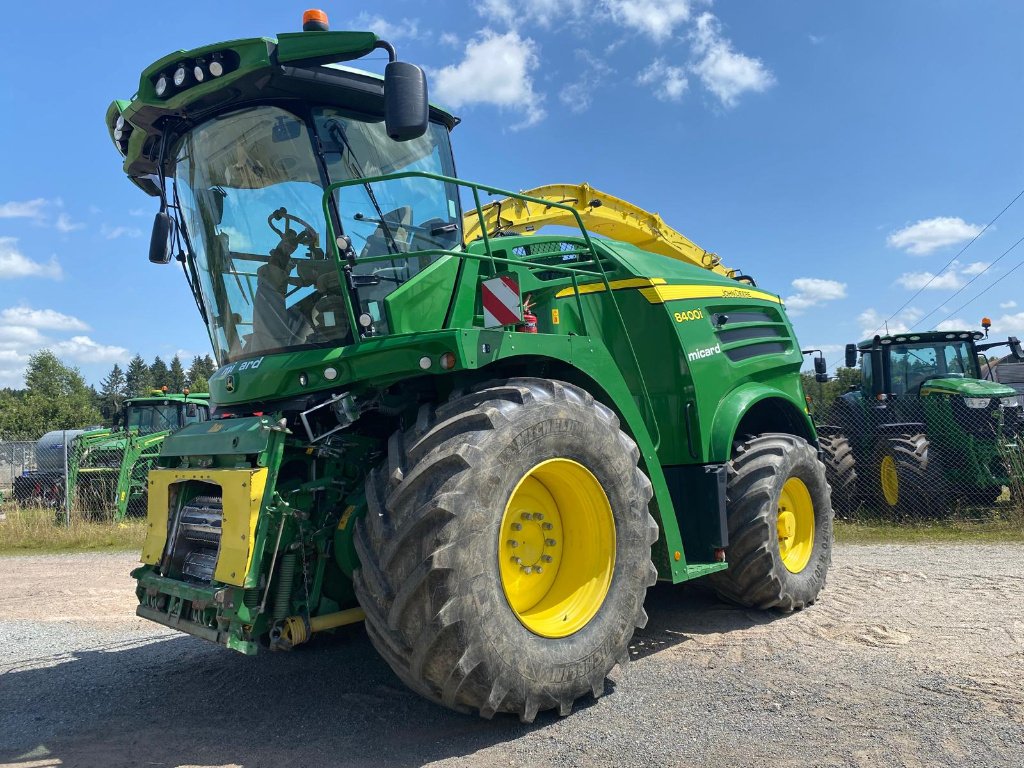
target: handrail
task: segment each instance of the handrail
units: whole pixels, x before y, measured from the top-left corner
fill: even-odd
[[[598,269],[597,273],[604,285],[605,295],[614,309],[632,358],[644,401],[651,417],[647,425],[656,449],[660,443],[660,432],[644,376],[622,313],[603,265],[579,211],[571,205],[425,171],[403,171],[394,173],[333,182],[324,189],[322,202],[328,237],[328,250],[334,257],[339,268],[343,262],[338,246],[330,207],[333,194],[343,188],[411,178],[422,178],[471,189],[479,222],[485,222],[486,218],[480,199],[480,191],[493,195],[499,195],[545,206],[564,210],[576,223],[592,260]],[[540,269],[563,272],[570,275],[584,335],[590,335],[579,288],[578,275],[582,273],[592,277],[596,273],[564,265],[535,264],[528,261],[495,255],[486,227],[481,227],[481,240],[486,253],[477,255],[466,250],[428,249],[400,253],[401,258],[430,255],[447,255],[462,259],[488,260],[496,274],[496,263],[536,270]],[[346,290],[345,302],[351,329],[360,327],[351,300]],[[360,258],[358,263],[369,263],[394,259],[397,254],[387,254],[379,256]],[[362,341],[358,333],[352,332],[353,345],[357,348]],[[345,285],[344,275],[339,275]]]

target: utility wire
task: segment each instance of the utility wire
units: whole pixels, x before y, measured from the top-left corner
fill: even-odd
[[[923,292],[935,280],[944,272],[988,229],[1011,207],[1024,195],[1024,188],[996,215],[996,216],[955,255],[947,262],[939,272],[934,275],[909,299],[897,310],[879,325],[872,333],[873,335],[901,312]],[[935,312],[938,308],[937,306],[929,315]]]
[[[942,322],[951,318],[956,314],[971,304],[1005,279],[1022,266],[1024,266],[1024,259],[1005,274],[994,281],[988,286],[944,318]],[[1024,237],[1022,237],[1002,255],[1005,255],[1013,250],[1024,241]]]

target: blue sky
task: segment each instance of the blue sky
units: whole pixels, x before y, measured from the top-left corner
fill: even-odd
[[[1006,276],[1024,257],[1024,245],[991,264],[1024,234],[1024,198],[1011,208],[943,273],[938,273],[1024,186],[1021,149],[1024,4],[1013,2],[712,3],[695,0],[485,0],[475,3],[439,1],[324,4],[334,28],[373,28],[396,44],[401,57],[427,68],[434,100],[451,105],[464,121],[452,134],[460,176],[509,188],[582,181],[660,213],[671,224],[787,299],[801,343],[826,349],[832,367],[842,359],[841,345],[871,332],[938,274],[889,324],[891,330],[947,320],[976,326],[983,313],[994,318],[994,334],[1024,333],[1024,268]],[[50,3],[44,14],[27,2],[5,8],[5,57],[0,77],[0,323],[0,386],[20,385],[26,355],[46,345],[96,383],[111,366],[134,355],[206,354],[210,345],[179,269],[149,265],[145,255],[155,202],[126,181],[102,123],[107,103],[133,94],[142,68],[169,52],[218,41],[298,30],[304,5],[257,1],[126,8],[123,3]],[[984,298],[959,308],[992,283]]]

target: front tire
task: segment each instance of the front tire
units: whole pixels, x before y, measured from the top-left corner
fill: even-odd
[[[900,435],[884,439],[879,445],[876,460],[876,496],[880,504],[891,512],[899,515],[922,518],[940,516],[948,509],[948,502],[942,491],[942,478],[930,442],[924,433]]]
[[[657,577],[650,553],[659,531],[648,511],[653,487],[638,467],[639,451],[610,410],[573,385],[539,379],[511,379],[458,395],[439,407],[424,406],[415,426],[390,438],[387,463],[373,471],[366,481],[368,512],[357,524],[355,542],[362,566],[354,574],[355,593],[366,614],[366,630],[380,654],[407,685],[427,698],[452,709],[478,712],[485,717],[510,711],[529,723],[539,711],[557,707],[566,716],[579,696],[603,693],[605,676],[617,662],[625,663],[634,627],[645,626],[644,596]]]
[[[833,517],[824,467],[812,446],[802,439],[788,434],[764,434],[737,445],[728,469],[727,502],[729,545],[727,552],[729,569],[710,575],[710,583],[722,599],[748,607],[789,611],[801,609],[813,603],[824,586],[831,559],[833,535]]]

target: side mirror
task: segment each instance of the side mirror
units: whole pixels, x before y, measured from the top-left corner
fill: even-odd
[[[171,216],[164,211],[156,213],[152,232],[149,253],[149,261],[156,264],[168,264],[172,259],[170,239],[172,224]]]
[[[385,68],[384,98],[385,104],[385,125],[388,136],[395,141],[406,141],[419,138],[425,134],[428,128],[429,112],[427,85],[425,74],[419,67],[406,62],[390,61]]]
[[[850,368],[856,367],[857,361],[857,348],[855,344],[851,343],[846,345],[845,350],[845,367]]]
[[[825,383],[828,381],[827,368],[827,364],[825,359],[823,356],[819,356],[814,359],[815,378],[818,383]]]
[[[1012,356],[1019,362],[1024,362],[1024,349],[1018,337],[1012,336],[1008,340],[1009,345]]]

